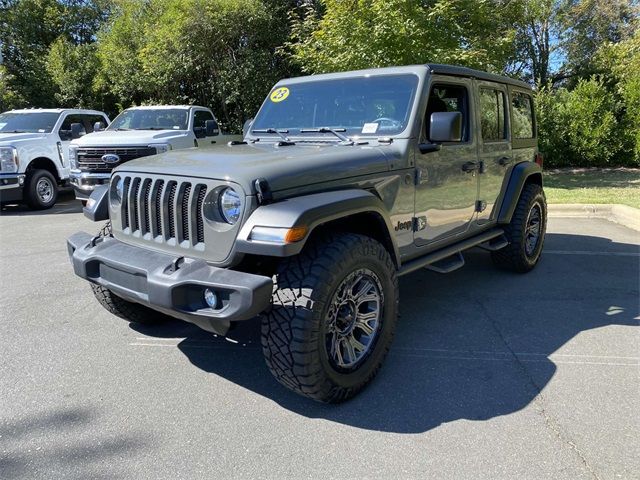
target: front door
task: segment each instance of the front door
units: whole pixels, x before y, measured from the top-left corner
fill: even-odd
[[[424,118],[420,142],[429,142],[429,132],[431,113],[459,111],[463,117],[463,133],[461,142],[448,142],[441,145],[441,150],[423,154],[416,147],[415,160],[417,174],[415,202],[416,222],[414,240],[417,245],[422,245],[452,236],[465,234],[475,218],[475,211],[478,189],[478,172],[474,167],[477,163],[477,144],[472,126],[473,103],[471,102],[472,80],[468,79],[455,80],[435,77],[434,75]]]
[[[496,205],[508,170],[513,161],[512,150],[510,141],[508,115],[507,90],[506,86],[491,82],[477,81],[477,122],[480,127],[479,159],[482,163],[482,173],[479,177],[479,203],[478,224],[482,225],[496,219],[498,214]]]

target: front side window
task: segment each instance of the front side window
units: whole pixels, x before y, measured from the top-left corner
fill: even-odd
[[[206,127],[206,120],[214,120],[213,115],[207,111],[199,110],[194,113],[194,129],[199,128],[201,129]]]
[[[77,123],[81,125],[80,135],[82,136],[92,130],[87,130],[86,115],[72,114],[66,116],[60,128],[59,132],[61,139],[66,140],[71,139],[71,126],[73,123]]]
[[[425,134],[427,139],[431,142],[430,133],[431,114],[435,113],[448,112],[460,112],[462,115],[462,123],[463,127],[462,142],[468,141],[469,137],[469,120],[468,97],[467,89],[463,86],[459,85],[453,85],[435,84],[432,88],[429,96],[425,118]]]
[[[482,137],[484,141],[498,141],[506,139],[506,126],[505,105],[504,94],[501,90],[484,88],[480,90],[480,104],[481,126]]]
[[[27,113],[8,112],[0,114],[0,133],[51,133],[59,117],[60,113],[50,112],[29,112]]]
[[[512,122],[513,138],[520,139],[529,139],[534,137],[533,120],[533,102],[531,96],[520,92],[515,92],[512,96]]]
[[[383,75],[341,79],[312,81],[277,87],[270,93],[252,125],[251,133],[259,136],[267,129],[285,130],[292,135],[300,134],[307,135],[314,133],[301,131],[326,127],[342,131],[347,135],[361,136],[374,135],[391,135],[401,133],[407,126],[416,95],[418,77],[412,74]]]
[[[188,122],[188,110],[184,109],[145,109],[136,109],[126,110],[119,114],[108,127],[108,130],[186,130]]]

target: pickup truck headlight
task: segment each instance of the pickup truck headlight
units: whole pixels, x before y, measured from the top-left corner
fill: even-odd
[[[78,147],[76,146],[69,146],[68,150],[69,164],[71,170],[76,170],[78,169],[77,158],[77,153]],[[62,159],[62,153],[60,153],[61,157],[61,161]]]
[[[18,171],[19,167],[17,151],[15,147],[0,147],[0,171],[4,173],[14,173]]]
[[[232,188],[228,187],[221,192],[219,198],[219,207],[220,213],[226,222],[232,225],[236,223],[240,217],[241,209],[241,202],[240,197],[236,191]]]
[[[158,154],[166,152],[172,149],[172,148],[171,144],[163,143],[159,143],[157,144],[149,144],[148,147],[157,149],[156,150],[157,155]]]

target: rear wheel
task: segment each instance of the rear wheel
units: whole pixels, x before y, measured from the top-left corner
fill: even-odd
[[[262,319],[262,346],[267,366],[278,381],[295,392],[319,401],[335,403],[349,399],[365,387],[376,375],[388,351],[394,334],[398,308],[398,287],[395,266],[386,249],[378,242],[362,235],[342,234],[330,236],[307,246],[299,256],[285,259],[279,265],[271,310]]]
[[[546,200],[541,186],[534,184],[529,184],[524,187],[510,224],[504,229],[509,245],[502,249],[492,253],[492,259],[497,266],[513,271],[523,273],[530,271],[535,267],[541,255],[546,231],[547,215]]]
[[[26,202],[30,208],[38,210],[51,208],[56,202],[58,194],[58,188],[56,179],[48,170],[34,170],[29,174],[25,187],[25,198]]]

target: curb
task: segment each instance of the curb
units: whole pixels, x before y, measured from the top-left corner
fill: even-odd
[[[624,205],[616,204],[549,204],[548,209],[549,217],[556,218],[599,218],[608,220],[622,225],[640,232],[640,209]]]

